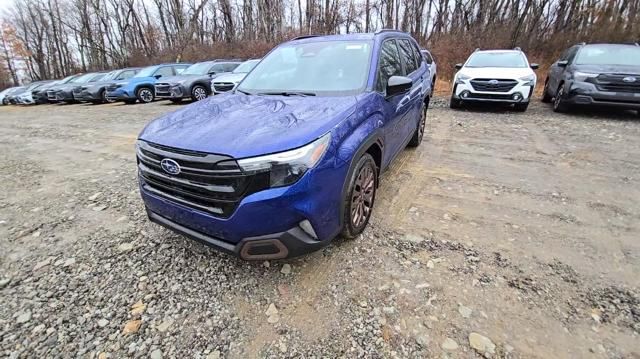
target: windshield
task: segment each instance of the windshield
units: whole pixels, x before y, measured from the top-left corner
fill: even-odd
[[[212,64],[211,62],[204,62],[200,63],[197,63],[190,66],[184,70],[181,74],[182,75],[203,75],[207,74]]]
[[[617,46],[586,46],[581,49],[576,57],[575,64],[580,65],[607,65],[640,66],[640,47],[628,45],[621,45]]]
[[[528,67],[524,56],[519,52],[482,52],[473,54],[469,59],[465,67],[469,67],[473,68],[478,67],[488,67],[511,68],[524,68]]]
[[[260,62],[245,78],[237,90],[251,93],[287,93],[294,92],[318,95],[352,95],[360,92],[365,88],[369,69],[372,41],[322,41],[324,42],[292,43],[279,46]]]
[[[150,77],[154,73],[157,68],[156,66],[150,66],[152,67],[148,67],[144,68],[133,77]]]
[[[118,73],[119,75],[120,70],[114,70],[104,75],[104,77],[102,77],[102,80],[105,81],[114,79],[117,75]]]
[[[96,75],[92,77],[88,82],[95,82],[100,80],[104,78],[107,73],[100,73],[98,74],[93,74]]]
[[[248,73],[261,61],[258,59],[254,60],[249,60],[240,64],[237,68],[233,70],[233,73]]]
[[[85,83],[92,79],[96,74],[94,73],[87,73],[89,74],[85,74],[76,78],[69,82],[74,83]]]
[[[59,84],[65,84],[71,81],[77,76],[79,75],[72,75],[70,76],[69,76],[59,81]]]

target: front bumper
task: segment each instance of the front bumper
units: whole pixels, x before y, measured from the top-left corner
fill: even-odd
[[[109,100],[114,101],[119,101],[136,99],[135,95],[132,93],[130,93],[124,89],[120,88],[111,91],[107,90],[107,92],[106,96]]]
[[[167,85],[163,86],[155,85],[155,94],[156,98],[161,99],[181,99],[186,97],[187,92],[183,85]]]
[[[631,109],[640,110],[640,92],[611,92],[599,90],[594,84],[586,82],[572,82],[567,93],[566,102],[572,105],[591,105],[595,106],[612,107],[624,109]]]
[[[99,93],[91,93],[91,92],[87,90],[83,90],[80,92],[74,92],[74,98],[79,101],[95,101],[102,100],[100,97]]]
[[[342,188],[348,165],[327,152],[324,159],[295,183],[286,187],[268,188],[243,197],[229,217],[219,216],[175,200],[147,184],[143,178],[139,176],[141,196],[152,221],[226,252],[239,256],[244,259],[274,259],[294,257],[325,247],[341,230],[341,206]],[[306,220],[313,229],[314,236],[304,230],[302,226]]]
[[[453,98],[464,101],[483,102],[490,102],[511,103],[515,104],[522,103],[528,103],[533,93],[533,87],[520,80],[514,80],[518,82],[514,87],[507,91],[479,91],[472,86],[471,81],[475,79],[465,80],[462,83],[455,83],[453,90]],[[519,96],[516,98],[513,96]]]

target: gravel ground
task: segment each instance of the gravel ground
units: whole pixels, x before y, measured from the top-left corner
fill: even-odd
[[[436,99],[429,113],[428,137],[418,150],[406,150],[382,179],[372,223],[360,238],[349,241],[339,239],[326,249],[296,260],[249,263],[217,252],[148,222],[138,193],[133,145],[137,133],[153,117],[178,107],[161,102],[145,105],[73,105],[0,108],[0,181],[3,187],[0,205],[0,356],[12,358],[48,357],[133,358],[378,357],[636,358],[640,357],[640,185],[640,122],[634,114],[598,110],[559,116],[538,102],[525,113],[480,109],[449,111],[446,99]]]

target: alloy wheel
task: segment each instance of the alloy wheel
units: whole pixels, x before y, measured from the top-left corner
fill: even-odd
[[[562,97],[564,96],[564,86],[561,86],[557,92],[557,93],[554,99],[554,104],[553,102],[554,109],[558,110],[561,106]]]
[[[145,88],[141,90],[140,90],[139,94],[140,98],[143,102],[148,103],[152,101],[153,99],[153,94],[151,91],[151,90]]]
[[[421,142],[422,141],[425,130],[426,124],[427,106],[423,105],[418,131],[419,138],[419,142]]]
[[[351,217],[352,225],[356,228],[361,227],[368,219],[372,211],[375,187],[375,174],[373,168],[370,166],[365,166],[360,169],[354,185],[351,200]]]
[[[204,88],[197,86],[199,87],[194,88],[193,92],[194,98],[198,101],[205,99],[207,96],[206,90]]]

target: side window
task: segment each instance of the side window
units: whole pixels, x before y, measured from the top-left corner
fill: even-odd
[[[423,56],[419,48],[415,42],[411,41],[410,43],[411,43],[413,50],[417,68],[420,68],[422,64],[423,61],[426,62],[426,58],[424,57]]]
[[[225,68],[225,64],[220,63],[218,64],[214,64],[209,70],[209,72],[219,73],[224,72],[226,72]]]
[[[386,86],[390,77],[396,75],[403,75],[399,52],[395,40],[387,40],[382,45],[380,53],[378,66],[376,87],[375,90],[383,93],[385,92]]]
[[[398,43],[402,57],[405,67],[405,74],[407,75],[413,72],[417,69],[417,64],[411,44],[408,40],[402,39],[397,41]]]
[[[154,76],[158,76],[159,75],[162,77],[166,77],[171,76],[173,75],[172,68],[169,66],[164,66],[155,71]]]
[[[135,71],[131,70],[127,70],[129,71],[124,71],[121,73],[119,75],[116,80],[123,80],[128,79],[135,75]]]
[[[576,46],[574,47],[573,47],[568,51],[568,55],[566,60],[570,63],[572,63],[580,47]]]

